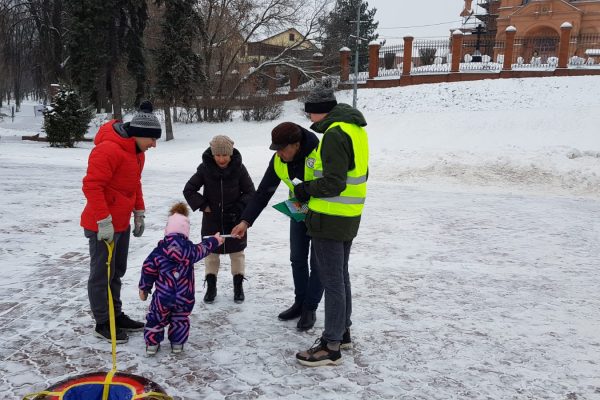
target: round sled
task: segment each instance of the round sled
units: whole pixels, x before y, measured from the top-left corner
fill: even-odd
[[[25,397],[24,400],[102,400],[106,373],[100,372],[98,373],[89,373],[69,378],[53,385],[44,391],[36,394],[31,397]],[[135,375],[117,372],[112,378],[109,391],[108,400],[129,400],[138,399],[161,400],[171,399],[158,384],[143,377]]]

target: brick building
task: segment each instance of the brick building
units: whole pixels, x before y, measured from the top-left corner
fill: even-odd
[[[491,56],[490,49],[493,45],[495,55],[501,52],[506,36],[506,28],[513,25],[517,30],[517,54],[528,60],[533,54],[544,58],[557,55],[557,50],[562,23],[568,22],[572,25],[570,55],[585,56],[587,50],[600,49],[600,0],[477,0],[476,8],[472,7],[473,0],[465,0],[463,10],[460,15],[472,24],[480,23],[486,28],[481,42],[488,45],[484,50]]]

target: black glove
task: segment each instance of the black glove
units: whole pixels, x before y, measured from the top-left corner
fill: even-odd
[[[294,194],[296,198],[297,199],[302,202],[308,202],[311,196],[307,191],[306,188],[307,184],[305,182],[301,182],[303,183],[300,183],[294,187]]]

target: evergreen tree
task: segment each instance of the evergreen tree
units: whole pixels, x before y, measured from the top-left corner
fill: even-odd
[[[122,102],[120,73],[125,67],[136,80],[135,99],[124,102],[136,106],[144,95],[145,88],[146,72],[143,54],[143,33],[148,18],[146,2],[137,0],[65,0],[65,8],[67,12],[67,51],[69,55],[68,69],[73,83],[85,97],[99,108],[105,106],[104,101],[107,97],[112,100],[115,117],[120,119]]]
[[[146,1],[126,1],[128,19],[129,19],[128,27],[123,38],[125,52],[127,55],[127,69],[130,75],[134,78],[136,83],[135,92],[134,107],[137,108],[140,104],[143,98],[147,97],[147,72],[144,54],[144,46],[143,39],[144,33],[149,16]]]
[[[54,98],[49,108],[44,111],[44,123],[43,128],[46,133],[48,141],[52,147],[74,147],[75,143],[82,140],[87,130],[93,114],[90,109],[82,106],[80,97],[76,92],[70,89],[61,89]]]
[[[86,100],[98,103],[103,101],[97,99],[98,93],[106,90],[106,79],[100,82],[109,59],[108,48],[107,26],[110,22],[109,17],[102,3],[95,0],[68,0],[64,2],[68,12],[68,33],[66,41],[69,56],[68,69],[72,83],[82,94]]]
[[[378,34],[374,33],[380,23],[374,20],[377,9],[375,8],[369,9],[368,2],[358,0],[337,0],[335,7],[328,16],[320,21],[322,29],[322,40],[324,59],[325,65],[337,65],[339,61],[339,50],[343,47],[349,47],[352,51],[352,57],[355,58],[356,42],[356,26],[357,8],[360,2],[360,38],[364,39],[359,42],[359,71],[365,71],[368,67],[368,43],[378,38]],[[351,64],[354,65],[354,59]]]
[[[193,44],[198,37],[202,22],[194,8],[197,0],[165,0],[164,22],[162,24],[162,43],[156,54],[156,68],[157,80],[156,87],[158,96],[165,101],[166,108],[177,103],[190,104],[199,92],[199,84],[205,79],[201,69],[201,57],[193,51]],[[172,139],[172,132],[167,132],[167,140]],[[170,114],[167,108],[165,118],[170,119]],[[167,129],[170,125],[170,120],[168,120]]]

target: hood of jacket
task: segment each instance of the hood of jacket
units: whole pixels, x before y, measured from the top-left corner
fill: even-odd
[[[204,165],[209,173],[213,176],[217,178],[221,177],[226,178],[237,171],[238,171],[242,164],[242,158],[241,154],[238,150],[234,148],[230,163],[223,169],[218,166],[215,161],[210,147],[203,152],[202,156],[202,160]],[[200,165],[197,170],[200,171]]]
[[[312,124],[311,129],[317,132],[323,133],[328,129],[330,125],[336,122],[345,122],[363,127],[367,125],[367,123],[362,113],[349,105],[343,103],[339,103],[327,114],[323,120]]]
[[[107,123],[101,126],[94,139],[94,144],[98,145],[104,142],[111,142],[115,143],[128,152],[136,154],[136,144],[134,138],[124,137],[120,135],[116,130],[115,125],[120,124],[120,120],[112,120]]]

